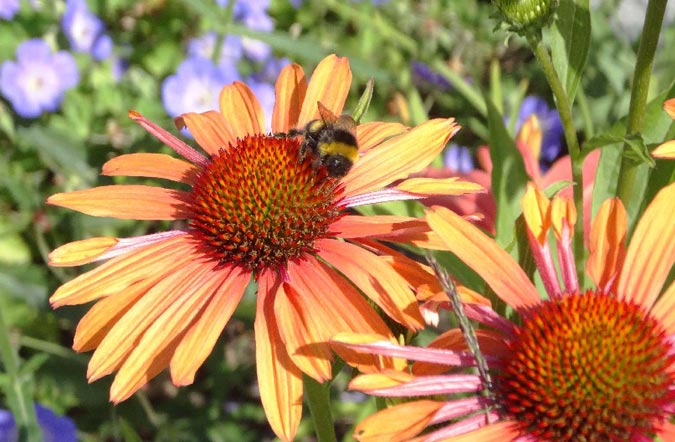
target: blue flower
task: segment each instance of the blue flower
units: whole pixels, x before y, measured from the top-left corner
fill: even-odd
[[[444,166],[456,173],[468,173],[474,169],[474,162],[470,150],[466,147],[454,144],[450,144],[443,154]]]
[[[97,60],[102,60],[107,58],[112,53],[112,41],[109,36],[105,34],[105,26],[101,19],[90,11],[84,0],[67,0],[66,9],[62,21],[62,28],[72,48],[77,51],[91,54]]]
[[[40,427],[42,435],[43,442],[76,442],[77,440],[75,423],[69,418],[58,416],[51,410],[36,403],[35,408],[38,423]],[[0,409],[0,441],[5,442],[14,442],[18,441],[18,433],[13,415],[8,410]]]
[[[20,0],[0,0],[0,18],[7,20],[11,20],[14,16],[20,9]]]
[[[79,75],[76,64],[71,54],[65,51],[53,52],[46,42],[40,39],[31,39],[20,44],[16,51],[17,61],[6,60],[0,67],[0,93],[10,101],[17,114],[25,118],[36,118],[43,112],[52,112],[59,108],[65,91],[76,86],[79,81]]]
[[[435,71],[428,65],[422,62],[414,61],[411,64],[411,69],[415,83],[419,85],[425,84],[430,85],[442,91],[446,91],[452,88],[452,84],[441,74]]]
[[[219,109],[219,95],[223,86],[239,78],[234,75],[228,77],[224,71],[215,66],[211,60],[200,57],[190,57],[182,62],[178,68],[176,74],[167,77],[162,84],[162,101],[167,112],[170,116],[175,117],[187,112],[202,112]]]
[[[554,108],[550,108],[545,100],[536,96],[528,96],[522,101],[516,125],[516,133],[519,131],[522,125],[530,115],[535,114],[539,121],[542,131],[542,142],[540,158],[544,165],[549,164],[561,156],[562,152],[562,144],[563,128],[558,111]]]

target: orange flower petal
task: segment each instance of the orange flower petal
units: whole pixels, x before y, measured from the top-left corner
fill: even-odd
[[[155,361],[166,351],[173,355],[176,347],[194,318],[212,298],[214,289],[221,281],[218,274],[209,270],[203,263],[198,263],[193,268],[193,272],[185,283],[173,293],[167,293],[167,297],[172,299],[171,303],[152,322],[142,335],[120,368],[111,387],[111,397],[115,402],[125,400],[141,387],[147,383],[149,379],[155,375],[152,371]],[[168,365],[168,361],[164,367],[158,367],[160,371]]]
[[[443,439],[443,442],[474,442],[478,441],[483,442],[502,442],[515,440],[521,434],[516,423],[511,421],[502,421],[490,424],[489,424],[479,429],[456,436]]]
[[[400,371],[387,370],[379,373],[363,374],[353,379],[349,384],[349,389],[361,391],[367,393],[377,390],[387,389],[400,386],[414,380],[416,378],[409,373]],[[340,339],[343,343],[350,341],[355,344],[354,339],[344,339],[345,335],[341,335]],[[368,339],[364,339],[359,342],[365,344],[372,342]]]
[[[660,145],[651,152],[652,156],[656,158],[663,159],[675,159],[675,140],[670,140]]]
[[[159,319],[168,310],[173,309],[172,305],[180,305],[185,293],[192,293],[199,277],[208,270],[202,262],[193,259],[179,267],[167,268],[162,279],[141,296],[117,322],[103,339],[91,358],[88,369],[87,376],[91,382],[114,371],[124,364],[129,355],[137,348],[147,330],[155,326]],[[124,373],[118,382],[121,386],[133,383],[131,377],[140,374],[134,370]],[[135,364],[144,364],[139,359],[135,358]]]
[[[298,293],[292,285],[285,285],[280,287],[275,296],[275,302],[274,309],[280,325],[279,330],[281,336],[295,365],[299,367],[301,371],[321,383],[332,378],[332,364],[333,358],[327,343],[332,328],[324,327],[324,322],[319,312],[309,309],[314,303],[309,300],[307,292]]]
[[[423,232],[430,229],[424,221],[413,217],[386,215],[369,216],[367,217],[346,215],[331,225],[331,231],[341,238],[365,238],[384,235],[395,234],[396,231],[404,229],[414,229]]]
[[[119,256],[108,261],[88,272],[82,274],[59,287],[49,300],[53,308],[65,305],[74,305],[81,304],[95,300],[101,297],[118,293],[155,275],[163,275],[167,267],[172,269],[174,264],[180,266],[185,260],[194,258],[191,253],[195,246],[188,241],[185,236],[176,236],[149,245],[132,253]]]
[[[547,196],[532,183],[529,182],[525,193],[522,200],[523,215],[526,225],[541,246],[546,243],[548,232],[551,226],[550,210],[550,202]]]
[[[273,132],[277,133],[281,132],[286,133],[289,129],[297,127],[302,105],[304,101],[307,88],[306,78],[302,67],[296,64],[291,64],[284,67],[278,77],[275,86],[275,93],[276,99],[272,116],[272,128]]]
[[[506,344],[504,336],[494,331],[483,329],[476,329],[475,331],[480,350],[484,354],[499,357],[506,357],[511,353]],[[455,328],[446,331],[437,337],[427,345],[431,348],[461,351],[469,351],[463,334],[460,329]],[[449,371],[448,365],[437,364],[421,361],[417,361],[413,364],[412,371],[415,376],[434,375],[443,374]]]
[[[288,270],[290,277],[289,283],[300,297],[292,300],[298,309],[298,315],[291,315],[284,320],[280,319],[280,330],[287,346],[299,347],[295,350],[290,350],[292,358],[305,373],[321,381],[320,373],[315,373],[311,370],[317,363],[313,361],[303,361],[303,349],[305,354],[311,351],[318,355],[318,350],[312,346],[324,345],[328,346],[328,341],[335,335],[343,332],[368,333],[391,337],[391,333],[384,322],[351,284],[337,273],[311,256],[299,264],[291,263]],[[383,365],[382,360],[391,361],[391,358],[382,358],[371,355],[362,355],[354,361],[361,370],[372,370],[376,368],[393,366],[389,361]],[[298,335],[298,331],[303,332],[302,336]],[[298,342],[292,341],[293,337]]]
[[[289,442],[294,439],[302,414],[302,396],[303,392],[302,373],[292,361],[279,335],[272,301],[276,288],[275,277],[269,272],[264,272],[259,278],[256,318],[254,323],[256,350],[256,364],[258,381],[262,404],[268,421],[275,434],[284,442]]]
[[[137,176],[155,178],[161,178],[183,183],[190,184],[194,181],[195,176],[199,172],[199,168],[190,163],[165,154],[151,153],[134,153],[117,156],[113,158],[105,163],[102,168],[102,175],[111,176]]]
[[[215,289],[212,300],[206,308],[201,312],[199,317],[187,332],[185,336],[178,345],[171,361],[171,375],[173,384],[178,386],[191,384],[194,380],[195,373],[211,352],[217,340],[239,303],[250,280],[250,273],[243,271],[239,268],[233,268],[229,270],[225,269],[219,269],[221,285]]]
[[[400,275],[384,262],[379,260],[376,255],[360,247],[346,242],[326,239],[316,241],[315,245],[319,251],[319,256],[333,266],[343,274],[365,294],[368,298],[374,302],[390,317],[414,331],[423,328],[424,324],[416,299],[408,282]]]
[[[664,109],[668,114],[671,118],[675,120],[675,98],[670,98],[664,102]]]
[[[117,404],[125,400],[165,369],[169,362],[174,348],[170,346],[165,348],[149,362],[150,363],[133,384],[126,382],[126,379],[118,374],[112,384],[110,392],[110,400],[113,404]]]
[[[406,441],[422,432],[432,419],[438,410],[443,406],[443,402],[420,400],[392,406],[367,417],[356,426],[354,436],[359,442],[401,442]]]
[[[598,288],[605,291],[611,291],[611,287],[615,284],[623,266],[626,253],[626,247],[627,221],[624,207],[619,199],[609,199],[602,204],[593,221],[589,238],[589,254],[586,264],[586,271]]]
[[[551,223],[555,233],[556,237],[559,241],[563,238],[563,225],[566,224],[569,233],[572,234],[574,232],[574,228],[577,219],[577,215],[573,200],[570,198],[557,196],[553,198],[551,205]]]
[[[382,188],[399,179],[405,178],[412,173],[420,171],[430,164],[440,153],[452,136],[459,130],[459,126],[451,119],[435,119],[424,123],[399,136],[386,141],[376,147],[369,150],[356,162],[354,166],[344,179],[345,189],[344,195],[349,196],[361,194]]]
[[[669,335],[675,333],[675,283],[671,283],[669,287],[664,292],[660,298],[656,302],[653,309],[649,312],[656,318],[659,319],[666,330],[666,334]]]
[[[120,219],[151,220],[168,220],[185,219],[188,215],[188,206],[192,198],[191,193],[182,191],[142,185],[110,185],[64,193],[55,194],[47,198],[47,203],[54,205],[71,209],[93,216],[106,217],[112,217]]]
[[[73,349],[78,352],[83,352],[93,350],[97,347],[110,330],[119,320],[148,289],[158,282],[159,278],[148,278],[118,293],[113,296],[109,296],[98,301],[83,317],[78,323],[74,338]]]
[[[658,296],[668,275],[675,261],[675,224],[672,219],[672,215],[675,211],[675,184],[670,184],[659,191],[643,214],[636,227],[629,245],[616,293],[621,297],[631,300],[647,308],[651,307]]]
[[[442,238],[445,246],[444,250],[449,250],[479,274],[501,299],[514,308],[524,308],[536,305],[540,302],[540,297],[536,289],[525,273],[514,259],[493,240],[486,235],[479,229],[458,215],[443,207],[435,206],[427,211],[427,220],[432,229]]]
[[[180,130],[186,127],[190,132],[198,143],[205,151],[211,155],[217,154],[220,149],[236,144],[236,138],[231,127],[219,112],[213,111],[209,111],[202,113],[187,113],[182,115],[175,120],[176,127]]]
[[[409,129],[400,123],[386,122],[369,122],[357,126],[356,130],[357,140],[359,145],[359,149],[362,154],[386,140],[395,136],[401,135]]]
[[[326,57],[318,64],[311,76],[298,121],[299,126],[304,127],[309,121],[319,118],[319,113],[317,103],[320,102],[333,113],[341,115],[351,84],[352,76],[347,57],[338,57],[334,54]]]
[[[76,266],[88,263],[92,261],[118,243],[118,239],[113,237],[97,237],[83,240],[71,242],[61,246],[49,253],[49,265],[54,266]]]
[[[458,177],[454,177],[441,179],[431,178],[424,178],[420,177],[407,179],[398,184],[396,188],[403,191],[421,195],[461,195],[471,193],[485,193],[486,189],[479,184],[462,180]]]
[[[225,117],[231,128],[232,134],[235,138],[242,138],[248,135],[258,134],[262,133],[265,126],[264,115],[260,103],[251,90],[247,85],[241,82],[236,81],[231,85],[227,85],[221,90],[220,97],[220,112]]]

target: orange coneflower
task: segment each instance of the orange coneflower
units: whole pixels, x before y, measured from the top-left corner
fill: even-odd
[[[675,425],[669,422],[675,411],[675,283],[663,290],[675,259],[675,183],[661,189],[644,213],[626,250],[626,213],[619,199],[608,200],[601,207],[592,224],[589,241],[590,253],[585,269],[596,288],[584,290],[579,287],[570,247],[575,217],[572,201],[557,196],[551,201],[531,184],[522,202],[531,248],[548,299],[543,299],[534,285],[513,258],[480,230],[444,207],[434,207],[427,212],[428,223],[444,239],[446,248],[470,266],[519,317],[515,323],[484,306],[466,305],[466,315],[488,326],[476,331],[480,348],[488,364],[492,389],[485,395],[486,384],[480,376],[455,370],[476,365],[459,330],[453,329],[440,336],[427,348],[404,347],[363,335],[339,335],[334,342],[335,348],[416,360],[412,373],[391,371],[359,375],[350,387],[381,396],[410,396],[417,400],[391,407],[364,420],[357,428],[356,438],[361,441],[588,442],[643,442],[658,436],[664,441],[675,440]],[[549,231],[553,230],[557,241],[559,275],[548,244]]]
[[[320,382],[331,378],[331,355],[328,339],[339,332],[374,332],[389,336],[388,328],[363,295],[393,319],[413,331],[424,326],[416,298],[416,281],[429,282],[429,269],[379,244],[378,239],[423,243],[434,238],[424,220],[401,216],[357,216],[346,211],[349,207],[386,201],[423,198],[432,194],[458,194],[481,189],[476,185],[453,180],[405,179],[423,168],[439,153],[458,128],[453,119],[435,119],[409,130],[397,123],[366,123],[356,128],[361,158],[341,181],[317,169],[311,158],[300,159],[301,138],[263,134],[264,118],[259,102],[245,84],[237,82],[221,90],[220,112],[188,113],[175,120],[179,127],[187,127],[206,155],[202,154],[137,113],[130,111],[130,117],[184,158],[145,153],[121,155],[103,165],[103,175],[162,178],[184,184],[188,190],[174,190],[144,185],[115,185],[52,195],[47,202],[91,215],[143,220],[187,220],[187,227],[135,238],[94,238],[67,244],[50,253],[50,264],[64,267],[104,260],[108,261],[58,288],[50,300],[54,307],[98,301],[79,323],[74,342],[76,351],[95,350],[87,371],[90,382],[117,370],[111,389],[111,401],[122,402],[168,365],[175,385],[190,384],[238,304],[252,276],[258,283],[255,335],[258,379],[262,402],[272,429],[284,440],[293,440],[301,414],[303,372]],[[317,66],[308,85],[303,70],[297,65],[286,66],[277,80],[272,126],[275,134],[303,126],[318,116],[318,102],[336,114],[341,113],[352,80],[347,59],[329,55]]]

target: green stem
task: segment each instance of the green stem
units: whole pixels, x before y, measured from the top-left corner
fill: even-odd
[[[451,82],[456,91],[461,95],[483,116],[487,116],[487,107],[483,98],[480,92],[459,74],[452,70],[444,63],[440,61],[437,61],[431,64],[432,68],[440,73],[450,82]]]
[[[9,379],[5,386],[4,390],[6,394],[8,405],[13,413],[18,431],[18,440],[30,442],[40,442],[42,437],[32,400],[27,390],[27,380],[23,378],[20,372],[20,362],[17,354],[11,343],[9,328],[5,320],[4,313],[6,310],[5,302],[0,302],[0,360]]]
[[[584,242],[584,230],[583,183],[583,156],[578,141],[574,124],[570,103],[563,85],[555,69],[549,54],[540,37],[530,36],[528,41],[544,73],[553,93],[562,124],[571,161],[574,202],[578,221],[575,225],[573,247],[579,285],[582,289],[585,285],[584,259],[585,255]]]
[[[626,127],[626,136],[638,134],[641,130],[647,102],[649,86],[655,53],[664,16],[667,0],[650,0],[648,4],[635,67],[633,79],[633,85]],[[624,151],[618,177],[617,196],[626,204],[632,200],[636,189],[635,182],[640,163],[630,159],[627,154],[630,148],[626,142],[624,146]]]
[[[331,410],[330,393],[330,383],[328,382],[321,384],[306,375],[303,375],[303,380],[305,395],[314,424],[317,440],[319,442],[337,442]]]

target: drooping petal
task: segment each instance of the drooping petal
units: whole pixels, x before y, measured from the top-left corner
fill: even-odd
[[[335,55],[331,55],[324,58],[316,67],[311,76],[298,121],[298,125],[303,127],[310,121],[319,117],[319,113],[317,103],[320,102],[332,112],[338,115],[341,114],[351,85],[352,76],[347,57],[338,57]]]
[[[443,207],[435,206],[427,211],[427,220],[430,226],[444,241],[445,249],[450,251],[458,257],[480,275],[499,297],[509,305],[518,309],[533,306],[540,302],[540,297],[536,289],[525,273],[514,259],[493,240],[485,235],[482,231],[456,214]]]
[[[523,213],[523,217],[527,226],[540,245],[546,244],[549,230],[551,228],[550,207],[550,201],[547,196],[532,183],[527,183],[527,189],[522,199]]]
[[[109,185],[63,193],[59,193],[49,196],[46,203],[82,212],[93,216],[140,220],[171,220],[184,219],[189,216],[189,205],[193,197],[189,192],[144,185]]]
[[[351,196],[379,189],[399,179],[406,178],[411,174],[422,170],[426,167],[438,156],[449,140],[460,128],[453,119],[435,119],[424,123],[397,137],[392,138],[369,150],[357,161],[352,169],[343,180],[345,187],[344,196]]]
[[[415,297],[407,281],[385,263],[378,260],[376,255],[360,247],[346,242],[328,239],[317,240],[315,245],[319,251],[319,255],[343,274],[354,284],[372,301],[382,308],[387,315],[412,330],[417,330],[423,328],[423,320]]]
[[[94,261],[98,257],[117,244],[119,240],[113,237],[96,237],[78,241],[71,242],[57,248],[49,253],[49,265],[54,266],[75,266],[85,264]]]
[[[401,442],[409,440],[423,431],[443,404],[442,402],[426,400],[420,400],[392,406],[366,418],[356,426],[354,437],[361,442]],[[400,418],[405,415],[405,419]]]
[[[233,84],[225,86],[221,91],[220,96],[220,113],[227,119],[226,121],[232,134],[236,138],[242,138],[248,135],[258,134],[262,133],[265,126],[263,109],[255,95],[247,85],[241,82],[235,81]]]
[[[498,358],[507,357],[510,353],[504,336],[496,332],[485,329],[477,329],[475,331],[480,350],[483,355],[490,355],[491,358]],[[464,335],[461,330],[457,328],[453,328],[446,331],[429,343],[427,347],[462,352],[468,352],[469,350]],[[448,372],[448,366],[443,364],[436,364],[423,361],[420,361],[413,364],[412,371],[413,375],[435,375]]]
[[[50,298],[51,305],[55,308],[65,305],[74,305],[86,303],[102,297],[118,293],[139,282],[158,274],[163,275],[165,271],[181,265],[185,260],[194,259],[194,245],[183,236],[177,236],[150,245],[131,254],[120,256],[109,261],[88,272],[81,274],[76,278],[60,286]]]
[[[621,272],[626,254],[626,246],[627,222],[625,209],[619,199],[609,199],[602,204],[596,215],[591,227],[589,241],[589,254],[586,264],[586,271],[597,287],[607,293],[611,292]]]
[[[113,158],[105,163],[102,168],[102,175],[111,176],[136,176],[152,178],[159,178],[191,184],[199,171],[199,168],[192,164],[183,160],[165,154],[151,153],[134,153],[117,156]]]
[[[631,300],[648,308],[652,306],[659,294],[675,260],[675,225],[671,216],[675,211],[675,184],[670,184],[659,191],[643,214],[635,229],[629,245],[617,289],[617,294],[622,298]]]
[[[201,147],[211,155],[217,154],[220,149],[226,149],[231,145],[236,145],[236,136],[234,135],[231,127],[220,113],[215,111],[209,111],[202,113],[186,113],[175,119],[175,124],[178,129],[187,128]]]
[[[275,86],[275,95],[276,99],[272,116],[272,130],[276,133],[286,133],[289,129],[297,127],[301,110],[305,97],[307,89],[307,81],[302,67],[296,64],[289,64],[284,67],[278,77]]]
[[[214,291],[212,300],[203,310],[197,320],[191,326],[177,347],[170,362],[172,383],[177,386],[192,384],[197,370],[211,352],[217,340],[239,303],[250,280],[250,273],[237,268],[224,269],[220,268],[216,272],[223,273],[220,277],[220,284]]]
[[[207,303],[212,299],[213,289],[220,282],[219,278],[207,277],[209,270],[203,263],[199,263],[192,268],[193,272],[187,279],[180,282],[180,291],[166,293],[167,298],[172,298],[171,303],[165,307],[160,315],[155,318],[142,335],[121,366],[111,387],[111,398],[116,402],[124,400],[149,381],[149,375],[154,376],[152,369],[155,359],[163,359],[159,356],[166,351],[173,354],[178,343],[195,317],[203,307]]]
[[[279,330],[293,360],[305,373],[321,382],[330,378],[330,366],[326,358],[329,353],[329,339],[340,332],[371,333],[383,336],[391,336],[388,327],[352,285],[334,271],[312,257],[308,257],[300,263],[289,262],[289,282],[285,285],[293,287],[293,292],[286,291],[275,304],[277,316],[288,320],[279,319]],[[377,357],[367,355],[354,362],[363,370],[381,367]]]
[[[576,212],[573,199],[556,195],[552,200],[551,209],[551,221],[557,241],[557,250],[561,276],[565,286],[566,293],[577,293],[579,289],[575,260],[572,248],[572,241],[575,223],[576,223]]]
[[[208,163],[208,159],[203,155],[179,139],[151,121],[144,117],[139,113],[132,110],[128,114],[131,119],[135,121],[151,134],[157,138],[157,139],[171,148],[186,159],[199,166],[205,167]]]
[[[256,361],[257,375],[262,404],[268,421],[275,434],[284,442],[289,442],[293,440],[301,418],[303,389],[301,372],[290,358],[278,332],[278,325],[273,309],[274,302],[273,298],[277,290],[278,283],[273,275],[269,272],[265,272],[259,278],[256,318],[254,323],[256,350]]]
[[[191,292],[192,286],[198,278],[207,270],[202,262],[197,262],[193,260],[178,268],[174,268],[172,273],[167,274],[138,299],[131,307],[114,325],[99,344],[90,361],[87,376],[91,382],[115,371],[123,364],[129,355],[139,344],[145,332],[173,305],[187,292]],[[118,383],[124,384],[128,383],[123,375]]]
[[[461,421],[454,425],[445,427],[440,430],[421,439],[419,442],[490,442],[521,441],[517,438],[521,434],[516,423],[511,421],[504,421],[487,424],[486,416],[482,415],[476,417],[468,422]],[[522,442],[538,442],[535,440],[524,438]]]

